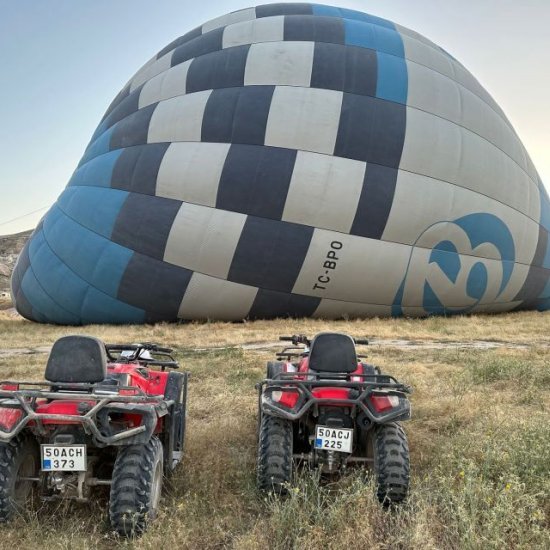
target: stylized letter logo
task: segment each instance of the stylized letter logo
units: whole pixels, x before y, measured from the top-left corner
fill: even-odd
[[[505,290],[510,280],[514,266],[515,256],[515,248],[512,236],[507,226],[495,215],[484,213],[476,213],[451,221],[438,222],[425,230],[413,245],[407,271],[395,299],[392,313],[397,316],[407,312],[402,308],[413,307],[422,307],[427,314],[449,314],[470,312],[476,305],[496,302]]]

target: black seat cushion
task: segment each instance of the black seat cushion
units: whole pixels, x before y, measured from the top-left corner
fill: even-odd
[[[321,372],[340,373],[349,373],[355,371],[358,365],[354,341],[349,335],[338,333],[327,333],[317,334],[312,341],[309,359],[309,369]]]
[[[99,339],[87,336],[67,336],[61,338],[54,343],[47,364],[45,375],[46,380],[55,383],[96,383],[105,379],[107,375],[107,357],[104,343]]]

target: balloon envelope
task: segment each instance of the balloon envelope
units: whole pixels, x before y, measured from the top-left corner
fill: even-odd
[[[549,203],[546,191],[521,141],[495,101],[456,59],[418,33],[372,15],[322,4],[269,4],[237,11],[205,23],[169,44],[139,70],[111,103],[63,194],[45,216],[20,255],[11,283],[17,311],[31,320],[64,324],[153,322],[158,320],[270,318],[281,316],[345,317],[496,312],[524,308],[546,310],[550,303]]]

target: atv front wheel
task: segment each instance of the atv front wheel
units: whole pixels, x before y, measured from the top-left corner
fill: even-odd
[[[257,485],[259,490],[281,494],[285,494],[292,477],[293,455],[293,427],[291,421],[271,416],[264,413],[261,418],[259,435],[257,471]]]
[[[400,503],[405,499],[408,493],[410,473],[409,448],[406,435],[401,425],[395,421],[378,427],[373,435],[373,446],[374,468],[377,486],[377,498],[382,504],[387,506]]]
[[[21,435],[14,437],[11,441],[0,443],[0,522],[8,522],[14,515],[23,511],[31,495],[33,487],[33,482],[27,479],[20,479],[36,477],[39,469],[38,447],[36,441],[30,435]]]
[[[158,438],[154,435],[147,444],[123,447],[119,452],[114,465],[110,495],[110,520],[113,527],[121,536],[130,537],[142,534],[146,529],[148,522],[156,517],[162,489],[163,473],[163,448]]]

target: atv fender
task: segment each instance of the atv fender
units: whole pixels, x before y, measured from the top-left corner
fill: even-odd
[[[108,437],[112,437],[125,431],[125,429],[117,429],[112,423],[109,415],[115,413],[119,413],[126,416],[132,415],[141,417],[141,425],[145,427],[145,430],[135,435],[119,439],[111,442],[110,445],[118,446],[137,445],[146,444],[154,433],[157,426],[159,416],[166,414],[166,410],[157,411],[157,407],[152,404],[117,403],[106,406],[97,413],[97,423],[101,434]],[[99,441],[95,441],[95,445],[103,447],[106,444]]]
[[[180,461],[182,456],[185,436],[186,422],[187,387],[188,379],[188,373],[170,372],[167,381],[164,396],[167,401],[173,401],[173,405],[170,406],[170,414],[165,417],[163,433],[161,438],[164,448],[164,459],[165,473],[170,473]]]

